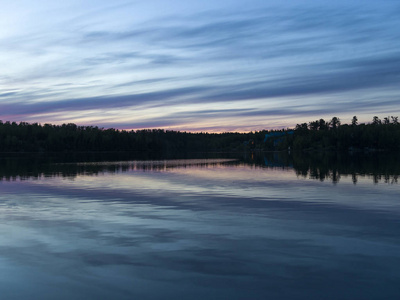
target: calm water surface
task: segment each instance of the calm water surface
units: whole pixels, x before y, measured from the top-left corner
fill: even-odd
[[[264,165],[228,160],[188,160],[132,161],[67,164],[54,163],[44,171],[4,174],[0,184],[0,292],[2,299],[359,299],[398,299],[400,292],[400,188],[395,174],[384,174],[381,181],[367,174],[340,174],[340,180],[321,180],[310,173],[305,175],[289,166],[269,167],[267,158]]]

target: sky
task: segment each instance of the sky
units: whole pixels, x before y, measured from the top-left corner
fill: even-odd
[[[328,120],[335,116],[347,124],[355,114],[360,122],[371,122],[373,117],[400,116],[400,2],[396,0],[332,1],[302,0],[294,1],[240,0],[157,0],[135,1],[73,0],[63,1],[43,0],[2,1],[0,12],[0,120],[8,121],[50,124],[74,123],[83,126],[93,126],[131,130],[161,128],[170,130],[219,132],[232,131],[244,132],[267,129],[292,128],[297,124],[323,118]]]

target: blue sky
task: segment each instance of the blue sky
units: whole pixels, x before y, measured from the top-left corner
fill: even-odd
[[[1,4],[0,17],[0,120],[61,124],[68,123],[125,129],[160,128],[191,131],[245,131],[292,127],[299,123],[336,116],[347,124],[355,114],[361,122],[369,122],[375,114],[380,117],[400,114],[400,3],[396,1],[260,1],[254,0],[192,1],[161,0],[133,1],[68,1],[16,0]]]

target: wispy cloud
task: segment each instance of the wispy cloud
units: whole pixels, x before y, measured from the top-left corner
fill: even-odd
[[[0,82],[9,88],[0,93],[0,111],[3,116],[18,116],[22,119],[33,119],[37,116],[49,116],[48,122],[61,120],[50,118],[51,114],[63,112],[68,120],[78,111],[83,115],[96,110],[106,118],[109,109],[136,110],[159,107],[163,120],[158,116],[147,115],[145,120],[115,123],[119,128],[132,127],[178,126],[203,122],[205,128],[219,117],[226,123],[248,122],[250,117],[254,117],[254,126],[273,126],[270,122],[260,123],[259,118],[287,117],[293,126],[296,118],[315,117],[319,114],[340,113],[358,109],[367,116],[377,110],[384,108],[391,112],[398,112],[399,100],[392,96],[400,91],[400,31],[396,30],[400,25],[396,12],[400,8],[393,2],[379,7],[372,3],[359,7],[342,4],[330,7],[297,5],[272,7],[266,2],[264,9],[235,11],[231,9],[160,16],[148,15],[146,20],[136,22],[130,19],[117,20],[118,26],[111,26],[108,20],[126,10],[136,13],[134,4],[118,3],[110,9],[106,5],[77,14],[69,11],[69,16],[45,31],[33,29],[13,36],[0,39],[5,46],[0,52],[6,70]],[[316,97],[335,99],[332,103],[318,102]],[[379,92],[381,96],[378,102],[371,96]],[[101,16],[108,21],[101,25]],[[177,109],[186,105],[184,112]],[[71,26],[65,26],[68,19]]]

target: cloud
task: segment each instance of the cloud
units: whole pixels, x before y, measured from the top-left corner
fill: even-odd
[[[10,111],[14,114],[27,114],[25,115],[41,113],[41,114],[53,112],[66,111],[81,111],[97,109],[105,109],[131,107],[154,103],[155,101],[159,106],[165,101],[178,99],[185,96],[190,96],[208,89],[210,88],[198,86],[199,87],[194,87],[180,88],[160,91],[129,95],[111,95],[100,97],[77,98],[73,99],[67,99],[59,101],[45,102],[16,102],[0,103],[0,110],[4,112]]]
[[[0,98],[13,96],[19,94],[16,92],[7,92],[3,93],[0,93]]]
[[[213,48],[231,48],[230,51],[235,51],[235,47],[243,48],[250,45],[256,50],[261,51],[265,45],[273,49],[282,50],[280,45],[289,50],[293,47],[300,52],[303,46],[306,53],[320,52],[318,48],[307,47],[309,42],[319,46],[326,46],[326,41],[331,47],[341,43],[374,41],[382,39],[381,32],[387,33],[395,19],[385,11],[371,11],[367,9],[354,9],[347,11],[342,8],[332,10],[316,7],[315,8],[293,9],[277,9],[270,11],[257,12],[249,10],[234,14],[223,12],[219,14],[197,15],[186,17],[163,19],[145,23],[133,30],[117,31],[92,31],[84,32],[80,42],[87,43],[111,43],[127,41],[139,42],[143,44],[161,45],[167,48],[198,48],[203,50]],[[390,35],[397,35],[394,31],[389,30]]]
[[[105,64],[123,64],[133,60],[141,61],[137,64],[141,64],[143,68],[145,65],[149,65],[153,66],[158,65],[163,65],[177,63],[184,60],[184,59],[174,55],[160,54],[145,54],[147,53],[136,51],[138,52],[119,52],[100,54],[100,55],[87,58],[84,58],[82,64],[89,66],[93,66]]]
[[[132,21],[120,22],[118,26],[102,25],[91,19],[91,15],[101,16],[106,10],[100,9],[74,18],[73,26],[43,32],[35,31],[3,40],[7,46],[6,54],[18,53],[19,61],[27,62],[25,67],[18,66],[21,72],[6,72],[1,79],[11,87],[8,92],[0,94],[0,109],[3,115],[25,118],[62,112],[69,121],[76,111],[88,116],[94,110],[107,116],[109,110],[138,110],[155,106],[165,112],[163,121],[154,116],[146,116],[148,122],[142,120],[123,123],[147,126],[181,125],[193,122],[212,120],[218,115],[229,123],[239,118],[278,116],[309,116],[344,112],[357,109],[366,112],[385,108],[392,112],[399,103],[392,95],[399,91],[400,69],[400,32],[396,29],[400,22],[390,5],[377,8],[370,5],[358,7],[339,4],[328,7],[314,6],[295,6],[237,11],[225,10],[194,14],[157,17],[136,23]],[[318,96],[337,98],[332,103],[314,102]],[[366,96],[382,91],[381,101],[377,102]],[[179,106],[188,106],[185,113],[168,112]],[[213,110],[204,108],[213,103]],[[197,107],[196,113],[188,107]],[[62,86],[66,81],[71,85]]]

